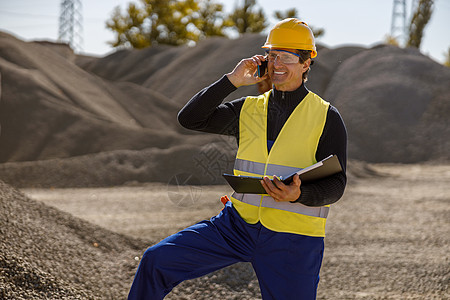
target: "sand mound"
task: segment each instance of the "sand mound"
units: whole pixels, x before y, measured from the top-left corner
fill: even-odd
[[[186,47],[173,47],[161,45],[160,46],[142,49],[141,50],[123,49],[105,57],[94,59],[88,59],[85,57],[78,57],[75,62],[85,70],[95,74],[110,81],[121,81],[132,82],[141,85],[158,70],[164,68],[167,64],[184,51],[190,49]]]
[[[0,274],[0,299],[47,299],[78,298],[88,299],[93,297],[124,298],[131,282],[136,262],[134,258],[136,253],[145,247],[149,243],[143,241],[123,236],[109,231],[76,218],[70,215],[32,200],[0,181],[0,231],[1,235],[0,260],[1,269]]]
[[[0,177],[5,182],[18,187],[88,187],[111,186],[127,184],[150,182],[161,182],[179,185],[222,184],[227,183],[221,178],[221,173],[231,173],[234,161],[234,149],[220,143],[211,143],[201,148],[191,145],[176,146],[169,149],[163,149],[151,148],[139,151],[135,150],[118,150],[63,159],[54,159],[31,162],[13,162],[0,164]]]
[[[211,177],[220,177],[224,159],[228,165],[231,148],[235,148],[234,141],[215,136],[195,133],[181,128],[176,121],[176,113],[194,93],[229,71],[244,56],[262,52],[263,35],[248,34],[236,40],[221,38],[206,39],[194,47],[177,47],[161,46],[140,50],[123,50],[101,58],[73,55],[67,52],[67,46],[45,42],[27,43],[0,32],[0,60],[1,84],[0,119],[2,131],[0,137],[0,162],[9,162],[1,168],[4,175],[12,167],[10,174],[3,177],[6,181],[23,186],[27,177],[33,185],[38,183],[31,175],[46,172],[60,175],[49,175],[40,184],[44,186],[61,186],[63,181],[69,186],[79,186],[87,180],[70,183],[70,167],[84,175],[94,164],[100,176],[85,176],[100,186],[142,180],[159,181],[170,180],[170,176],[155,176],[163,169],[167,174],[198,173],[193,165],[203,165],[202,172]],[[446,116],[449,111],[450,70],[434,62],[417,51],[379,46],[371,49],[356,47],[344,47],[333,49],[321,47],[308,83],[309,88],[337,106],[343,116],[349,132],[349,158],[369,162],[416,162],[448,159],[449,140],[444,138],[450,134]],[[257,93],[256,86],[242,88],[230,95],[230,99]],[[134,169],[120,167],[112,168],[104,160],[128,161]],[[214,178],[206,180],[207,175],[200,174],[205,183],[221,183]],[[185,156],[178,150],[183,144],[189,148]],[[212,148],[214,144],[220,151],[204,151],[205,146]],[[124,175],[108,175],[114,169]],[[63,173],[57,165],[64,165],[66,169]],[[25,162],[22,166],[10,162]]]
[[[0,118],[2,129],[0,140],[0,161],[28,161],[59,157],[65,157],[118,149],[141,149],[149,147],[167,148],[173,145],[177,137],[175,130],[178,126],[175,121],[178,106],[161,94],[131,83],[110,83],[81,69],[49,47],[35,43],[26,43],[0,32],[0,55],[1,89]]]
[[[264,53],[260,46],[264,43],[265,37],[255,34],[248,34],[236,40],[231,40],[224,38],[210,38],[200,43],[195,47],[178,47],[158,46],[141,50],[122,50],[103,58],[87,61],[81,58],[77,63],[86,70],[111,81],[128,81],[144,86],[162,94],[182,106],[187,102],[192,95],[230,71],[246,53]],[[257,90],[255,86],[241,88],[232,95],[231,99],[251,94],[256,94]]]
[[[29,187],[40,188],[98,187],[107,186],[134,185],[139,183],[154,182],[159,182],[176,186],[183,185],[227,184],[220,174],[232,172],[235,150],[220,143],[210,143],[200,149],[194,145],[175,146],[169,149],[157,149],[151,148],[143,150],[119,150],[62,159],[52,159],[33,162],[13,162],[0,164],[0,177],[5,182],[19,188]],[[353,181],[363,178],[381,177],[386,175],[381,172],[378,172],[367,163],[362,161],[350,160],[347,166],[347,177]]]
[[[346,60],[338,69],[327,89],[325,95],[326,99],[330,99],[339,109],[346,123],[349,135],[349,157],[372,162],[403,162],[407,163],[448,158],[449,141],[450,129],[448,118],[450,111],[450,69],[436,63],[416,50],[410,49],[401,49],[390,46],[380,46],[360,53]]]
[[[329,83],[333,77],[333,76],[342,63],[347,59],[366,49],[361,47],[352,47],[348,46],[334,49],[330,49],[324,48],[318,49],[320,54],[315,61],[311,71],[308,77],[307,85],[310,90],[323,97],[325,93]]]

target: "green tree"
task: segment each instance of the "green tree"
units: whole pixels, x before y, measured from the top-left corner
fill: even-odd
[[[115,41],[109,43],[114,47],[116,47],[124,45],[131,46],[135,48],[142,48],[146,47],[150,45],[150,39],[142,34],[144,30],[143,24],[146,17],[147,17],[144,11],[136,7],[136,4],[130,3],[127,9],[127,14],[123,15],[121,10],[119,6],[115,8],[111,19],[107,21],[106,26],[108,28],[115,32],[116,36]]]
[[[425,28],[431,17],[433,9],[434,1],[432,0],[420,0],[416,10],[412,16],[409,28],[409,37],[406,46],[409,47],[413,47],[420,48],[421,42],[422,42],[423,34]]]
[[[283,12],[281,11],[275,11],[274,13],[274,17],[280,21],[287,18],[294,18],[301,19],[298,17],[298,13],[296,8],[292,8]],[[308,24],[308,25],[311,29],[312,30],[315,37],[316,38],[317,38],[324,35],[325,34],[325,30],[322,28],[316,28]]]
[[[195,24],[197,28],[200,32],[202,38],[210,36],[225,36],[224,30],[227,26],[225,21],[225,17],[223,13],[223,5],[215,2],[214,0],[206,0],[199,3],[200,9],[198,12],[198,17]]]
[[[282,12],[284,11],[275,11],[274,13],[274,17],[281,21],[282,20],[288,18],[298,18],[298,13],[296,8],[292,8]]]
[[[244,3],[242,7],[235,7],[234,11],[229,15],[225,25],[232,27],[240,34],[247,33],[258,33],[263,31],[267,27],[266,18],[262,8],[255,10],[256,0],[244,0]]]
[[[130,46],[134,48],[143,48],[157,44],[180,45],[196,41],[207,36],[218,35],[223,35],[223,17],[221,13],[223,6],[215,3],[214,0],[141,0],[141,8],[130,2],[124,14],[120,7],[116,7],[110,20],[107,21],[106,26],[116,34],[115,41],[111,42],[112,46],[116,47],[123,46]]]

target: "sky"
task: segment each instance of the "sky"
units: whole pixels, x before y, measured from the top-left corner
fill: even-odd
[[[311,26],[325,29],[325,35],[318,38],[316,42],[331,48],[340,47],[346,45],[355,45],[370,47],[383,42],[390,33],[394,0],[257,0],[257,7],[262,8],[269,20],[270,25],[267,30],[277,22],[273,15],[274,11],[285,11],[291,8],[296,8],[300,18]],[[0,0],[0,31],[4,31],[26,41],[41,40],[56,41],[58,36],[59,17],[61,0]],[[83,38],[82,49],[79,53],[98,56],[105,56],[115,50],[107,43],[115,38],[112,31],[106,29],[105,22],[110,18],[115,7],[119,6],[123,9],[131,2],[138,3],[138,0],[92,0],[82,2],[83,26]],[[421,52],[442,64],[445,60],[445,55],[450,47],[450,0],[435,0],[434,11],[430,21],[425,29],[421,47]],[[215,0],[222,3],[226,12],[230,12],[239,3],[244,0]],[[406,0],[406,9],[408,21],[411,14],[411,8],[413,0]]]

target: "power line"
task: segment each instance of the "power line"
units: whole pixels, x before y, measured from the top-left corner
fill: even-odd
[[[28,18],[40,18],[44,19],[53,18],[58,18],[58,15],[50,15],[40,14],[28,13],[16,12],[12,11],[0,10],[0,15],[3,14],[9,16],[13,15],[14,16]],[[95,17],[89,17],[87,18],[83,17],[83,21],[97,22],[99,21],[103,22],[104,20],[103,18]],[[29,25],[32,26],[34,25]]]
[[[17,16],[20,17],[24,17],[31,18],[29,17],[36,18],[55,18],[58,16],[54,15],[35,14],[29,13],[16,12],[10,11],[0,10],[0,14],[11,15]]]

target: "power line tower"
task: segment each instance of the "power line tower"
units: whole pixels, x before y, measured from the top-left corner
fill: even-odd
[[[81,14],[82,8],[81,0],[62,0],[61,2],[60,9],[59,24],[58,41],[65,42],[69,43],[69,44],[74,51],[82,51],[83,38],[82,37],[83,27],[82,12]]]
[[[408,33],[406,13],[406,0],[393,0],[393,7],[391,25],[391,34],[390,32],[391,37],[397,39],[400,45],[405,45]]]

